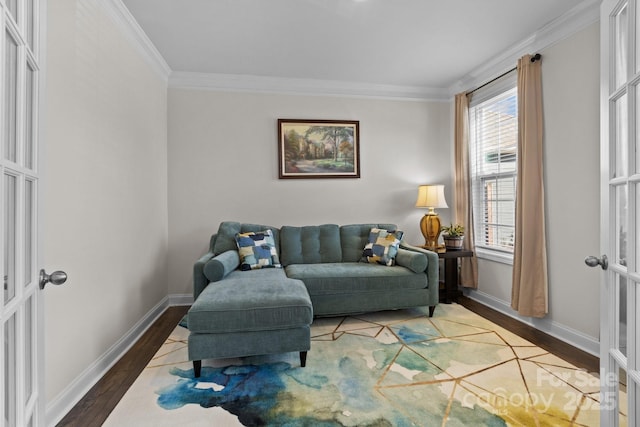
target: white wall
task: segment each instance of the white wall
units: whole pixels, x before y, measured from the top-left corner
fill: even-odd
[[[423,243],[418,224],[423,212],[414,207],[418,185],[425,183],[444,183],[450,201],[451,157],[449,104],[445,102],[399,101],[312,96],[221,92],[198,90],[169,89],[169,291],[175,294],[192,294],[192,265],[207,249],[210,235],[216,232],[220,222],[226,220],[274,225],[308,225],[330,223],[392,222],[398,224],[412,243]],[[277,157],[277,118],[360,120],[361,179],[278,180]],[[443,220],[447,222],[449,213],[442,209]]]
[[[547,200],[549,245],[550,308],[553,312],[553,320],[597,338],[599,334],[599,271],[586,267],[583,260],[586,256],[599,253],[600,198],[599,93],[600,78],[599,67],[599,24],[595,24],[584,31],[544,52],[543,89],[545,114]]]
[[[46,355],[46,400],[50,402],[61,395],[84,371],[88,369],[116,342],[167,295],[166,263],[168,242],[167,217],[166,80],[153,71],[114,24],[103,8],[102,0],[57,0],[48,4],[46,121],[43,137],[44,151],[44,199],[43,253],[47,270],[64,269],[70,277],[65,285],[58,287],[49,286],[45,291]]]
[[[586,267],[583,260],[588,255],[599,253],[599,51],[599,24],[596,23],[542,51],[543,104],[545,125],[545,178],[549,287],[549,315],[542,321],[531,322],[545,331],[573,333],[584,336],[585,340],[597,343],[599,335],[599,273]],[[479,291],[496,304],[510,305],[512,267],[481,259],[479,265]]]

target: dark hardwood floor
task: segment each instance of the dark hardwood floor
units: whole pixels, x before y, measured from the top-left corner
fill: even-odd
[[[189,308],[185,306],[169,307],[142,337],[77,404],[56,426],[100,427],[113,409]],[[461,305],[548,351],[558,356],[580,368],[597,375],[599,371],[599,359],[564,342],[548,335],[510,317],[496,311],[466,297],[462,296],[457,299]]]
[[[101,426],[122,397],[170,334],[187,311],[189,306],[175,306],[167,309],[160,317],[145,333],[141,338],[74,407],[56,426],[97,427]]]
[[[579,368],[598,376],[599,374],[599,358],[581,350],[563,341],[551,336],[502,313],[496,311],[480,303],[463,296],[458,298],[458,302],[466,308],[514,333],[549,352],[554,354]]]

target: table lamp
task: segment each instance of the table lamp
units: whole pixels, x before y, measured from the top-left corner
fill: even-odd
[[[444,194],[444,185],[421,185],[418,189],[418,196],[415,206],[421,208],[428,208],[429,210],[422,218],[420,222],[420,228],[425,240],[425,247],[429,249],[436,249],[438,246],[438,241],[441,229],[441,223],[439,217],[434,208],[448,208]]]

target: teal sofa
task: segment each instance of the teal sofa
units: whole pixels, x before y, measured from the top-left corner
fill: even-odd
[[[429,316],[432,316],[439,297],[438,274],[438,257],[436,253],[400,242],[393,265],[363,262],[363,251],[369,241],[371,229],[396,230],[395,224],[372,224],[292,226],[275,227],[266,225],[223,222],[210,240],[209,251],[195,263],[193,272],[194,302],[188,313],[189,337],[189,359],[194,361],[194,370],[199,377],[200,360],[299,351],[302,367],[309,347],[309,329],[313,316],[333,316],[425,306],[429,306]],[[243,271],[236,238],[239,233],[260,233],[266,230],[273,239],[275,267]]]

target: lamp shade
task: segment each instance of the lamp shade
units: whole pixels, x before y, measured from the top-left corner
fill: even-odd
[[[444,185],[421,185],[418,189],[418,195],[415,206],[422,208],[448,208],[448,206],[444,194]]]

